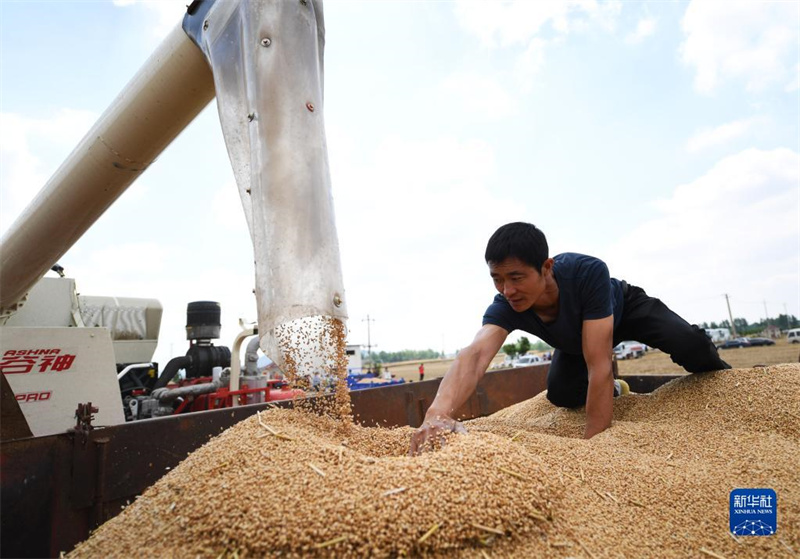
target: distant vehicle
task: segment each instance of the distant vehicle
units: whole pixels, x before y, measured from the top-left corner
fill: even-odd
[[[771,339],[767,338],[755,337],[757,338],[743,338],[745,341],[746,339],[750,346],[764,346],[775,345],[775,341]]]
[[[795,328],[787,331],[787,340],[791,343],[800,343],[800,328]]]
[[[642,357],[646,351],[646,347],[645,345],[635,341],[623,341],[613,348],[614,354],[618,360],[637,358]]]
[[[722,342],[731,338],[730,330],[727,328],[705,328],[706,335],[715,343]]]
[[[717,346],[718,349],[725,349],[746,347],[750,347],[751,344],[749,342],[746,338],[736,338],[728,340]]]
[[[537,355],[523,355],[514,362],[512,366],[515,368],[530,366],[538,364],[544,361]]]

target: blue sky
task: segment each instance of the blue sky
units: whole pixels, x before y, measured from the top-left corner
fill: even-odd
[[[352,343],[366,343],[366,315],[373,317],[371,340],[384,350],[431,347],[452,352],[470,341],[494,292],[482,256],[488,236],[501,224],[518,219],[533,222],[546,232],[553,253],[571,251],[593,254],[608,262],[612,275],[641,286],[693,322],[726,319],[725,292],[730,295],[734,316],[755,320],[786,311],[800,316],[800,2],[348,2],[326,1],[325,117]],[[84,294],[155,297],[165,306],[159,362],[184,352],[185,305],[193,299],[219,300],[223,306],[223,342],[231,343],[239,318],[254,321],[252,249],[213,102],[60,261]],[[0,7],[0,229],[4,232],[170,29],[179,23],[186,1],[1,2]]]

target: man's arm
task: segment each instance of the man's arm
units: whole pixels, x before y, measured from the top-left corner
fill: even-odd
[[[584,437],[588,439],[611,426],[613,406],[613,394],[614,388],[612,362],[611,358],[613,337],[613,315],[602,319],[584,321],[582,331],[582,348],[588,371],[588,390],[586,402],[586,412],[587,420]]]
[[[444,432],[464,430],[453,417],[454,412],[463,405],[475,390],[491,361],[500,349],[508,334],[507,330],[495,325],[487,324],[480,329],[471,344],[459,352],[455,360],[443,378],[433,402],[426,414],[423,424],[412,436],[409,454],[418,454],[426,442]]]

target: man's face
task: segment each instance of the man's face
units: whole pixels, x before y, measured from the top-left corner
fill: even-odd
[[[533,267],[515,258],[509,258],[499,263],[489,263],[490,274],[496,288],[508,301],[513,310],[517,312],[524,312],[533,306],[545,291],[546,284],[544,276]],[[542,273],[548,273],[551,264],[549,260],[543,265]]]

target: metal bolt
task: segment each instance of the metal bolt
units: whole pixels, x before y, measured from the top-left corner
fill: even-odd
[[[315,108],[313,104],[311,102],[307,102],[306,105],[307,109],[311,112],[314,112]]]
[[[300,0],[300,3],[305,6],[308,3],[307,0]]]
[[[205,20],[203,24],[203,30],[207,30],[209,26],[209,21],[207,20]]]
[[[255,118],[255,113],[249,113],[247,116],[249,122],[252,122]]]
[[[342,304],[342,299],[339,294],[335,294],[333,300],[333,302],[336,307],[340,307]]]
[[[266,38],[261,39],[260,44],[264,47],[269,47],[271,44],[271,40],[272,39],[264,37]]]

